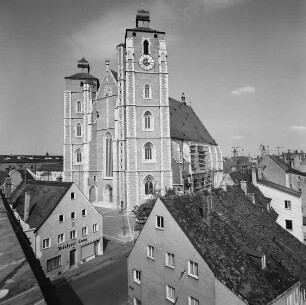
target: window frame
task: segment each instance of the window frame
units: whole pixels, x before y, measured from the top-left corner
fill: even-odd
[[[76,218],[76,213],[74,210],[73,213],[72,211],[70,215],[71,219],[71,220],[75,220]],[[73,217],[73,215],[74,215],[74,216]]]
[[[154,246],[148,245],[147,246],[147,258],[152,259],[150,260],[155,260],[154,253]]]
[[[71,200],[74,200],[75,198],[75,192],[71,192],[70,194]]]
[[[76,113],[82,113],[82,103],[79,99],[76,103]]]
[[[145,84],[143,88],[143,98],[146,100],[151,100],[152,98],[152,89],[150,85],[149,84]]]
[[[189,296],[188,297],[188,305],[199,305],[199,300],[193,297]]]
[[[138,284],[141,284],[141,270],[134,269],[133,272],[133,281]]]
[[[87,215],[87,209],[82,209],[82,213],[81,211],[82,215],[82,217],[86,217]]]
[[[291,210],[291,200],[284,200],[285,205],[285,209],[287,210]]]
[[[62,266],[62,260],[61,255],[58,255],[54,257],[47,260],[46,263],[46,268],[47,272],[49,272],[58,268]],[[59,261],[58,265],[55,265],[54,262],[56,259],[59,259]],[[48,262],[50,265],[51,261],[53,264],[52,268],[49,268],[48,266]]]
[[[104,150],[105,154],[105,162],[104,160],[105,166],[105,170],[104,172],[105,178],[109,179],[113,179],[113,169],[114,171],[113,163],[114,165],[113,158],[113,137],[111,133],[110,132],[106,132],[104,138],[104,142],[105,146]]]
[[[93,224],[92,229],[93,227],[93,233],[95,233],[99,231],[98,227],[98,223],[94,223],[96,224]]]
[[[146,132],[147,131],[154,131],[154,116],[151,111],[147,110],[143,113],[143,126],[142,130]]]
[[[155,228],[160,230],[164,230],[164,217],[162,216],[156,215],[156,224]]]
[[[62,233],[58,234],[57,244],[59,244],[57,245],[61,244],[65,242],[65,233]],[[61,240],[60,242],[60,238],[61,236]]]
[[[82,150],[79,148],[78,147],[75,151],[75,163],[80,164],[83,162],[83,157]]]
[[[70,240],[75,240],[77,237],[77,230],[71,230],[70,233]],[[74,236],[75,237],[72,236],[73,234]]]
[[[291,220],[285,219],[285,226],[286,230],[293,231],[293,221]],[[291,228],[288,228],[289,225]]]
[[[167,285],[166,286],[166,299],[173,303],[175,303],[175,288],[171,286]]]
[[[82,227],[81,231],[82,237],[89,235],[88,234],[88,226],[84,226],[86,227]],[[85,230],[85,234],[84,232]]]
[[[59,223],[63,223],[65,220],[64,214],[59,214]],[[61,219],[62,216],[62,221]]]
[[[199,277],[199,268],[198,263],[197,263],[193,261],[188,260],[188,276],[190,276],[196,279],[200,278]]]
[[[170,268],[173,269],[175,268],[175,255],[172,253],[166,252],[165,257],[165,265]]]
[[[150,43],[148,39],[146,38],[145,38],[142,43],[142,47],[143,55],[150,55]],[[144,44],[147,43],[146,45]]]
[[[49,237],[42,240],[42,248],[43,250],[47,249],[51,247],[51,237]],[[45,241],[49,241],[47,243],[49,244],[45,245]]]

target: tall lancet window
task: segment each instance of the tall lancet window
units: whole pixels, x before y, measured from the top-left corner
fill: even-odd
[[[152,121],[152,116],[151,112],[147,111],[146,111],[144,115],[144,128],[146,129],[150,129],[152,128],[152,124],[151,119]]]
[[[145,195],[155,194],[154,193],[155,180],[153,176],[149,175],[144,179]]]
[[[76,126],[76,135],[77,137],[81,137],[82,135],[82,128],[80,123],[79,122]]]
[[[143,54],[149,54],[149,42],[146,40],[144,40],[143,45]]]
[[[110,133],[106,133],[105,138],[105,153],[106,159],[105,157],[106,162],[105,165],[106,165],[105,169],[105,173],[106,177],[113,177],[113,161],[112,142],[112,136]]]
[[[144,146],[144,152],[145,160],[152,160],[153,158],[153,144],[149,142],[147,142]]]

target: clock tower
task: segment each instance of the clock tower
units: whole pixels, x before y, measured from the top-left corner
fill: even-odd
[[[118,96],[116,105],[115,144],[114,150],[117,156],[114,166],[114,187],[116,200],[121,206],[130,209],[140,204],[157,192],[164,193],[166,188],[172,187],[171,150],[169,107],[167,57],[165,38],[165,32],[150,29],[150,13],[142,9],[137,12],[136,21],[136,28],[126,30],[124,43],[117,46],[118,68]]]

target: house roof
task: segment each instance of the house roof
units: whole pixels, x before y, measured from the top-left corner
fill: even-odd
[[[281,167],[287,172],[290,173],[302,176],[306,176],[306,173],[299,171],[295,169],[290,166],[277,156],[275,155],[271,155],[267,156],[269,157],[273,160]]]
[[[209,144],[213,145],[217,145],[217,144],[195,113],[192,108],[185,103],[182,103],[170,97],[169,100],[170,110],[170,130],[171,138],[177,139],[197,142]]]
[[[71,182],[61,182],[41,181],[35,180],[20,184],[13,192],[11,202],[13,203],[13,207],[22,219],[24,218],[24,206],[25,192],[30,192],[30,197],[29,218],[25,221],[31,228],[35,228],[35,233],[47,219],[51,214],[73,183]]]
[[[258,305],[270,302],[287,290],[300,280],[302,287],[306,288],[306,247],[299,241],[275,222],[271,221],[271,217],[269,213],[247,200],[242,190],[238,186],[228,187],[227,193],[220,189],[214,191],[212,199],[213,208],[211,212],[210,225],[207,221],[207,208],[203,210],[204,218],[201,217],[200,208],[203,208],[203,200],[202,196],[163,197],[161,200],[172,216],[217,278],[237,295],[251,304]],[[262,269],[260,265],[253,261],[245,251],[245,247],[266,254],[267,268]]]
[[[63,170],[63,163],[61,162],[58,163],[44,164],[40,166],[37,170],[38,171],[51,171],[62,172]]]
[[[73,79],[90,80],[97,80],[99,79],[95,77],[88,73],[81,72],[77,72],[79,73],[76,73],[70,76],[65,77],[65,79]]]
[[[301,197],[301,192],[293,190],[294,189],[288,188],[286,187],[275,183],[268,180],[258,180],[257,183],[261,184],[268,187],[278,190],[285,193],[296,197],[299,198]]]

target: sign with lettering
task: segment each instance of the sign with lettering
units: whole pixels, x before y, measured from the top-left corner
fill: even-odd
[[[78,244],[83,244],[80,246],[83,246],[91,243],[96,242],[100,240],[100,238],[93,240],[88,241],[87,238],[82,238],[84,239],[79,239],[78,242],[75,241],[71,243],[68,243],[64,245],[58,246],[58,251],[68,248],[75,246]]]

